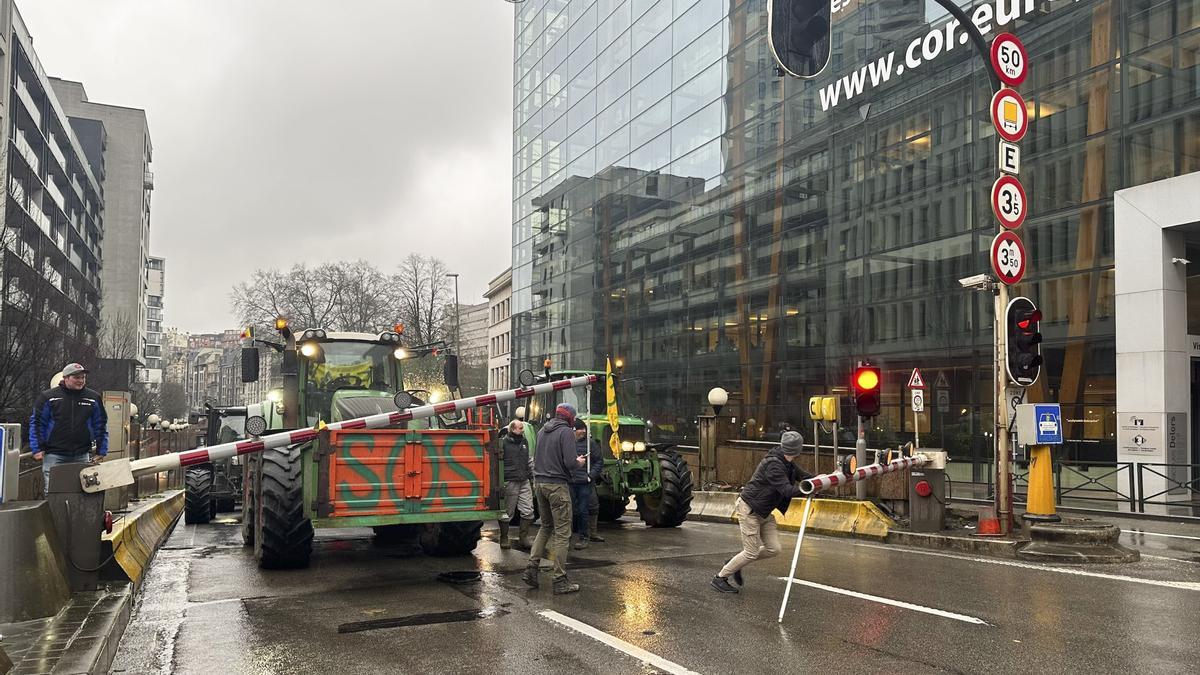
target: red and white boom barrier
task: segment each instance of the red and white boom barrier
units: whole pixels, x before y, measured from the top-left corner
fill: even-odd
[[[317,437],[321,429],[338,430],[372,429],[386,427],[408,421],[457,412],[472,408],[534,397],[541,394],[595,384],[601,381],[601,375],[588,375],[473,397],[460,399],[328,424],[317,428],[306,428],[277,433],[248,440],[238,441],[132,461],[121,459],[91,466],[81,471],[80,478],[85,492],[96,492],[133,483],[136,477],[263,451],[307,442]]]
[[[884,464],[873,464],[858,468],[849,474],[839,471],[833,473],[817,475],[812,478],[801,481],[799,485],[801,492],[806,496],[823,491],[838,485],[854,482],[872,477],[903,470],[926,463],[928,459],[924,454],[918,454],[911,457],[903,457]]]

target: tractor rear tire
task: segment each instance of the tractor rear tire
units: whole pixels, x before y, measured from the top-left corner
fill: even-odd
[[[448,522],[423,525],[420,532],[419,541],[421,548],[428,556],[444,557],[464,555],[471,553],[475,548],[481,538],[482,521],[463,521],[459,522]]]
[[[620,520],[626,512],[627,508],[627,500],[601,498],[599,501],[599,510],[598,515],[600,520],[606,522],[616,522]]]
[[[184,516],[186,524],[206,524],[212,519],[212,503],[213,473],[211,467],[201,466],[187,469],[185,476],[185,497]]]
[[[282,450],[267,450],[260,454],[261,471],[256,506],[255,541],[255,554],[260,566],[267,569],[290,569],[308,567],[312,553],[313,529],[311,521],[304,516],[303,497],[302,451],[299,447]]]
[[[255,506],[256,502],[255,491],[260,482],[260,478],[256,472],[259,463],[251,456],[247,456],[242,483],[243,495],[241,514],[241,530],[244,546],[253,546],[255,538],[254,536],[256,519]]]
[[[683,523],[690,511],[690,507],[693,496],[693,482],[690,470],[685,460],[673,450],[664,449],[657,452],[660,465],[661,487],[658,493],[637,495],[637,502],[639,514],[643,522],[650,527],[676,527]]]

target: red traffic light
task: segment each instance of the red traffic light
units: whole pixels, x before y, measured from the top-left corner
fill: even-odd
[[[879,372],[877,368],[869,367],[862,367],[856,370],[854,377],[854,382],[855,386],[858,391],[869,391],[878,388],[880,381]]]
[[[879,414],[881,407],[880,392],[881,372],[878,366],[864,365],[856,368],[853,373],[852,382],[854,393],[854,406],[859,416],[869,418]]]
[[[1017,327],[1023,330],[1028,330],[1033,325],[1041,321],[1043,317],[1042,313],[1040,309],[1035,309],[1024,314],[1016,323]]]

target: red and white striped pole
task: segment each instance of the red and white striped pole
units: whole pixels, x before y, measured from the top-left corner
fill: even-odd
[[[123,460],[91,466],[81,472],[81,479],[85,492],[95,492],[132,483],[137,476],[147,475],[310,441],[320,433],[319,428],[305,428],[264,436],[254,439],[227,443],[133,461]],[[473,397],[460,399],[328,424],[321,428],[331,430],[373,429],[390,426],[403,422],[456,412],[472,408],[534,397],[541,394],[595,384],[602,378],[598,375],[588,375]]]
[[[809,495],[826,490],[837,485],[851,483],[872,477],[903,470],[926,463],[928,459],[924,454],[918,454],[911,457],[903,457],[884,464],[873,464],[858,468],[849,474],[839,471],[833,473],[817,475],[809,479],[802,480],[799,485],[802,494]]]

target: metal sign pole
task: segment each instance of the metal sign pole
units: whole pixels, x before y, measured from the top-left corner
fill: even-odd
[[[797,568],[800,551],[803,540],[812,502],[812,497],[810,494],[805,501],[805,507],[793,557],[777,622],[781,623],[784,615],[789,597],[793,579]]]

